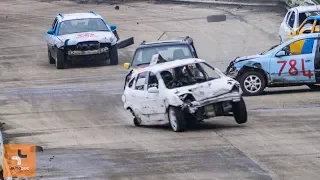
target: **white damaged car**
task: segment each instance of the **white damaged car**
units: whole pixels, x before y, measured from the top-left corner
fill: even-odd
[[[61,14],[57,15],[52,24],[51,28],[43,38],[46,39],[48,48],[48,59],[50,64],[55,64],[57,69],[65,69],[65,62],[77,62],[84,61],[88,62],[93,61],[105,61],[110,60],[111,65],[118,65],[118,49],[134,44],[133,37],[120,42],[118,42],[119,38],[116,28],[116,25],[110,24],[100,15],[92,11],[86,13],[77,13]]]
[[[158,122],[162,121],[169,122],[173,131],[178,132],[184,131],[188,124],[192,124],[207,119],[218,116],[233,116],[238,124],[247,123],[247,112],[245,103],[242,97],[242,91],[237,81],[224,75],[220,70],[211,66],[202,59],[192,58],[167,62],[158,62],[164,59],[159,54],[154,56],[149,66],[134,72],[126,85],[122,99],[125,110],[130,110],[134,117],[133,121],[136,126],[149,121]]]

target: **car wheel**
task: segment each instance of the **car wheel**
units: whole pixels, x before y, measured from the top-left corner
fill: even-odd
[[[63,50],[57,49],[57,53],[56,64],[56,68],[59,69],[64,69],[65,67],[65,55]]]
[[[265,87],[265,79],[261,73],[256,71],[247,71],[249,72],[245,72],[240,78],[240,84],[244,95],[252,96],[261,94],[264,91]]]
[[[184,118],[183,112],[179,109],[171,106],[170,108],[169,106],[168,117],[169,115],[169,120],[171,127],[174,132],[183,132],[186,128],[186,122]]]
[[[135,126],[141,126],[142,122],[140,118],[134,117],[133,121]]]
[[[313,85],[306,85],[311,89],[320,89],[320,86],[315,84],[311,84]]]
[[[233,113],[235,120],[238,124],[242,124],[247,122],[247,111],[245,102],[241,96],[241,100],[238,102],[234,102],[232,107]]]
[[[118,50],[116,45],[112,46],[111,46],[110,50],[109,54],[110,52],[110,64],[113,65],[118,65]]]
[[[55,62],[54,58],[52,58],[49,48],[48,49],[48,58],[49,64],[55,64]]]

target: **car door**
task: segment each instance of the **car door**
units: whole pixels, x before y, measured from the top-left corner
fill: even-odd
[[[149,116],[150,119],[154,120],[158,120],[163,118],[166,112],[166,108],[164,98],[162,93],[159,89],[159,83],[158,79],[154,73],[150,71],[148,74],[147,82],[146,87],[147,85],[147,98],[145,99],[143,99],[143,103],[145,106],[144,113]],[[151,90],[152,87],[155,90]]]
[[[288,31],[287,29],[289,28],[287,24],[289,18],[292,12],[292,10],[289,10],[286,14],[280,26],[279,30],[279,34],[282,39],[282,42],[286,37],[286,32]]]
[[[285,45],[282,49],[274,54],[270,60],[270,70],[269,70],[271,77],[271,82],[274,84],[284,84],[282,85],[291,84],[300,84],[313,82],[315,81],[314,70],[314,65],[315,53],[317,42],[316,38],[309,38],[307,39],[300,39],[293,42]],[[298,44],[298,46],[294,44],[294,47],[298,47],[300,48],[290,49],[293,43]]]
[[[320,41],[318,38],[316,52],[315,56],[314,65],[314,71],[316,83],[320,83]]]
[[[53,30],[53,34],[47,34],[47,41],[48,47],[52,56],[55,58],[54,48],[55,42],[56,37],[57,39],[56,34],[58,23],[59,23],[57,18],[56,17],[52,25],[51,30]]]
[[[285,36],[286,39],[289,34],[297,29],[297,12],[296,10],[292,10],[292,11],[287,20],[286,24],[284,28]]]
[[[143,102],[147,97],[146,84],[146,72],[140,72],[136,77],[134,84],[134,88],[131,94],[132,109],[136,115],[141,115],[139,116],[142,120],[144,118],[140,116],[144,114],[144,109],[146,108]]]

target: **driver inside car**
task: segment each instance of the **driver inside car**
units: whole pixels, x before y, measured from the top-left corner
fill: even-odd
[[[177,87],[181,87],[182,85],[182,83],[181,83],[174,78],[171,72],[167,71],[162,71],[161,74],[162,80],[163,78],[164,83],[168,89],[176,88]]]

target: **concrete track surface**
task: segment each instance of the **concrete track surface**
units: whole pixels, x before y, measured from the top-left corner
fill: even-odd
[[[68,1],[2,0],[0,6],[0,120],[6,123],[5,133],[9,143],[36,144],[43,147],[45,151],[37,153],[37,179],[135,179],[139,180],[168,179],[224,179],[228,180],[241,179],[267,180],[272,179],[320,179],[320,114],[319,107],[320,103],[319,92],[311,91],[306,87],[268,89],[264,95],[253,97],[245,97],[249,114],[249,121],[244,125],[238,125],[231,116],[206,121],[199,126],[182,133],[173,133],[168,125],[147,125],[143,127],[134,127],[130,113],[124,110],[121,98],[124,77],[126,70],[122,68],[122,63],[130,60],[135,46],[143,40],[156,40],[165,31],[164,40],[188,35],[194,38],[200,57],[224,71],[229,61],[236,57],[262,52],[278,42],[277,31],[284,14],[283,10],[275,8],[244,7],[240,8],[231,6],[207,7],[184,5],[153,4],[144,2],[120,5],[120,10],[115,10],[114,5],[78,4]],[[64,70],[58,70],[48,63],[46,43],[42,38],[58,13],[79,12],[86,12],[94,9],[110,22],[117,25],[119,35],[123,38],[134,36],[136,44],[129,48],[121,50],[121,65],[113,66],[95,64],[85,65],[73,65]],[[206,23],[206,16],[214,14],[227,14],[227,20],[219,23]]]

